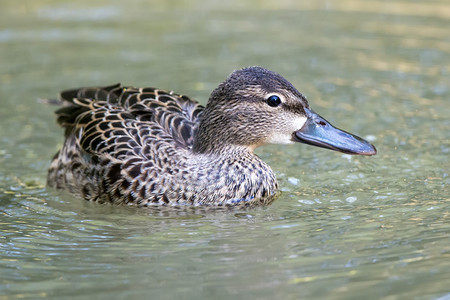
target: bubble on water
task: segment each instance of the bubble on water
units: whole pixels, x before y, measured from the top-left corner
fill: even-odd
[[[338,202],[342,203],[342,201],[338,199],[333,199],[329,201],[332,202]]]
[[[298,200],[299,203],[310,205],[315,204],[315,202],[311,200]]]
[[[343,154],[342,157],[343,158],[345,158],[349,160],[349,161],[352,160],[352,155],[347,154]]]
[[[352,203],[356,201],[357,199],[357,197],[352,196],[347,198],[346,199],[347,204],[348,203]]]
[[[373,142],[377,140],[376,136],[372,135],[369,135],[365,136],[365,139],[370,142]]]
[[[300,225],[298,224],[279,224],[281,225],[276,225],[271,227],[271,229],[286,229],[296,227]]]
[[[293,177],[288,177],[288,182],[292,184],[293,185],[298,185],[300,182],[301,181],[297,178]]]
[[[441,95],[445,94],[448,90],[447,86],[445,85],[436,85],[435,87],[434,85],[433,92],[437,95]]]

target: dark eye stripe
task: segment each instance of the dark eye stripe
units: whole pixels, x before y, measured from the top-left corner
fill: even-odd
[[[271,96],[267,98],[267,104],[272,107],[276,107],[280,105],[281,104],[281,100],[279,96],[275,95],[271,95]]]
[[[300,114],[304,115],[305,113],[305,108],[301,103],[291,104],[285,104],[287,103],[283,104],[284,109],[293,113]]]

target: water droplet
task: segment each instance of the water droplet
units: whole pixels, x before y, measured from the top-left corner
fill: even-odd
[[[288,182],[292,184],[293,185],[298,185],[300,181],[300,180],[294,177],[288,177]]]
[[[357,199],[357,197],[352,196],[347,198],[346,197],[346,202],[351,203],[355,202]]]

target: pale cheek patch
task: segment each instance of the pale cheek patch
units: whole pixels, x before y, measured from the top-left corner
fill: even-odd
[[[291,122],[288,122],[282,126],[278,128],[274,128],[273,132],[268,138],[267,143],[276,144],[293,144],[292,138],[292,134],[296,131],[300,130],[304,125],[307,119],[306,117],[295,117],[297,118],[293,118]]]
[[[292,131],[297,131],[301,129],[304,125],[306,123],[307,119],[306,117],[298,117],[293,120],[294,126],[294,130]]]
[[[272,144],[291,144],[295,143],[292,141],[292,136],[291,134],[287,134],[275,133],[271,135],[268,140],[267,143]]]

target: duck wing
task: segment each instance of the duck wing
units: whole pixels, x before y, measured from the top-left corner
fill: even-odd
[[[152,88],[125,87],[119,84],[109,86],[74,89],[61,92],[60,98],[66,105],[56,111],[58,123],[66,129],[66,138],[75,133],[82,149],[91,155],[106,153],[118,159],[125,158],[131,155],[144,156],[150,155],[156,145],[174,146],[178,148],[191,149],[198,127],[200,118],[204,108],[197,102],[185,96],[163,90]]]

